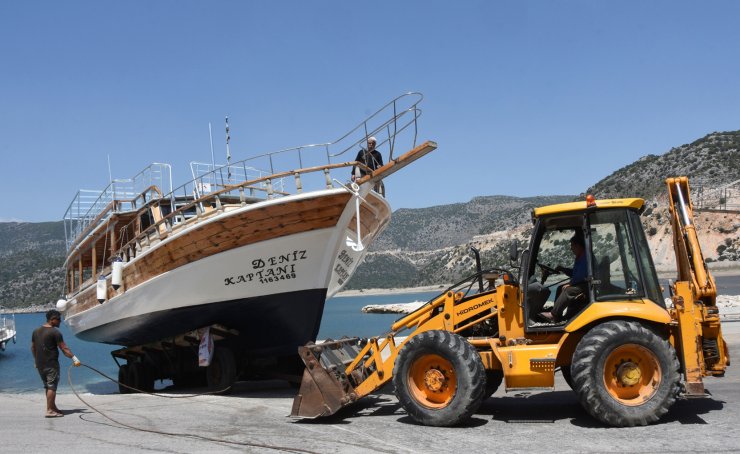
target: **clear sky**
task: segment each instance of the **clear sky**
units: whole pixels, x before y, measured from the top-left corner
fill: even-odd
[[[111,159],[114,178],[129,178],[151,161],[172,163],[175,183],[183,183],[191,160],[210,161],[208,122],[213,123],[217,150],[223,150],[223,116],[230,115],[233,159],[301,144],[332,141],[392,98],[410,90],[424,93],[420,138],[438,141],[438,150],[387,179],[388,196],[394,209],[463,202],[477,195],[578,194],[603,177],[647,154],[659,154],[715,131],[740,130],[740,2],[734,1],[273,1],[28,1],[0,1],[0,153],[2,159],[0,220],[46,221],[60,219],[78,188],[102,189],[108,181],[107,156]]]

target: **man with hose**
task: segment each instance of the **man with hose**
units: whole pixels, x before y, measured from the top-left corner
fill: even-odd
[[[61,315],[59,311],[51,309],[46,314],[47,323],[35,329],[32,335],[32,341],[31,348],[36,367],[40,375],[46,391],[46,400],[47,404],[46,413],[47,418],[64,416],[62,412],[58,409],[55,402],[56,396],[56,391],[60,376],[60,367],[58,359],[60,348],[66,357],[71,358],[76,368],[82,364],[66,345],[58,328],[61,322]]]

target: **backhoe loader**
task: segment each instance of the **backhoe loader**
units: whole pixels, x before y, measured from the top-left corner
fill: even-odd
[[[645,203],[637,198],[579,201],[533,209],[534,230],[528,248],[520,254],[512,246],[511,259],[520,266],[517,275],[506,269],[481,269],[479,254],[476,273],[446,290],[414,312],[397,320],[386,334],[368,339],[347,338],[299,347],[299,353],[306,366],[291,416],[313,418],[331,415],[392,381],[399,403],[412,418],[423,425],[450,426],[466,421],[503,382],[506,391],[553,389],[558,368],[588,413],[605,424],[619,427],[651,424],[659,420],[679,397],[705,397],[703,377],[722,377],[731,359],[722,336],[714,281],[706,266],[694,228],[688,178],[680,177],[666,179],[677,268],[677,281],[670,286],[670,303],[666,304],[640,220]],[[579,259],[585,276],[582,282],[572,282],[574,271],[558,265],[572,263],[574,254],[567,247],[580,238]]]

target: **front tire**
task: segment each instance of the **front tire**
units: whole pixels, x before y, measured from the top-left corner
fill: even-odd
[[[486,397],[486,375],[480,356],[473,346],[464,337],[445,331],[426,331],[410,339],[400,352],[394,366],[393,381],[396,396],[403,407],[412,418],[422,424],[432,426],[450,426],[458,424],[467,419],[475,412]]]
[[[595,327],[584,336],[576,347],[571,368],[573,387],[585,409],[595,418],[609,425],[620,427],[652,424],[658,421],[674,403],[679,389],[679,364],[673,347],[649,328],[635,321],[610,321]]]

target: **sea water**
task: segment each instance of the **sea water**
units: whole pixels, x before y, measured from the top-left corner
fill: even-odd
[[[326,302],[318,339],[337,339],[343,336],[351,336],[368,337],[382,334],[388,331],[392,323],[402,315],[396,314],[365,314],[360,311],[363,306],[374,304],[384,304],[407,303],[415,301],[427,301],[438,294],[438,292],[427,292],[423,293],[401,293],[389,295],[333,297]],[[0,392],[15,393],[42,392],[43,386],[35,367],[30,348],[32,331],[46,322],[44,313],[16,314],[15,318],[17,331],[16,344],[10,342],[4,352],[0,352]],[[119,347],[83,341],[74,337],[63,322],[60,327],[64,340],[72,351],[82,362],[95,368],[113,378],[117,379],[118,367],[110,353]],[[118,392],[117,385],[84,367],[68,370],[72,362],[60,353],[61,377],[58,389],[60,393],[70,392],[68,381],[68,371],[71,375],[72,383],[76,390],[98,394],[110,394]],[[168,383],[157,382],[157,389],[162,387]]]

